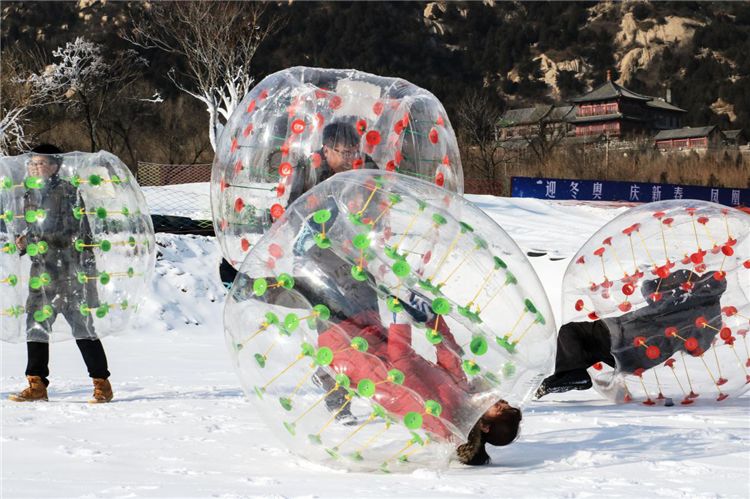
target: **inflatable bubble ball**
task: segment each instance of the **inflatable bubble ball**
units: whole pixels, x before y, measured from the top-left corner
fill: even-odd
[[[741,395],[750,387],[750,356],[747,337],[750,324],[750,216],[739,210],[703,201],[675,200],[646,204],[632,209],[612,220],[586,242],[570,263],[564,278],[564,322],[601,321],[609,335],[611,358],[608,362],[599,362],[590,368],[595,387],[604,395],[618,402],[640,402],[647,405],[685,405],[716,402]]]
[[[268,76],[247,94],[228,121],[218,143],[212,173],[212,206],[214,225],[224,256],[233,266],[238,267],[251,247],[302,193],[336,173],[353,169],[377,169],[397,172],[423,179],[454,192],[463,193],[463,174],[456,138],[443,106],[433,94],[402,79],[382,77],[353,70],[343,70],[295,67]]]
[[[519,409],[553,366],[556,330],[545,293],[528,260],[510,237],[485,214],[460,196],[418,179],[395,173],[362,170],[339,174],[300,197],[247,255],[225,305],[225,327],[229,351],[245,391],[272,431],[285,440],[293,451],[312,460],[343,468],[391,471],[445,466],[457,445],[462,443],[488,408],[502,399]]]
[[[155,253],[153,228],[146,203],[137,183],[125,165],[115,155],[103,151],[96,153],[74,153],[51,155],[31,153],[19,156],[0,158],[0,305],[2,340],[10,342],[45,342],[68,338],[91,339],[124,332],[154,268]]]

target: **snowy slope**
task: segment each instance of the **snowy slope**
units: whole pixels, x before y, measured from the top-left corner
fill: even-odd
[[[158,235],[160,254],[154,280],[131,334],[104,339],[116,397],[112,404],[95,406],[85,403],[92,389],[74,342],[52,344],[50,403],[20,404],[7,401],[7,395],[24,385],[25,345],[1,344],[0,408],[2,412],[0,497],[343,497],[372,496],[409,497],[750,497],[750,396],[726,401],[719,406],[656,408],[635,405],[615,406],[591,390],[547,397],[526,407],[521,438],[511,446],[491,450],[493,465],[473,469],[456,464],[445,472],[421,470],[405,475],[342,473],[300,460],[276,440],[245,400],[228,360],[221,321],[224,293],[217,276],[219,249],[212,237]],[[524,250],[547,249],[550,254],[530,259],[539,272],[554,308],[559,308],[561,278],[570,257],[589,236],[623,209],[479,196],[470,196],[514,237]],[[194,185],[195,198],[207,200],[207,192]]]

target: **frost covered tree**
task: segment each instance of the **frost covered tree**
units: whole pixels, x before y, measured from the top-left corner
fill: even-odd
[[[267,6],[264,2],[173,2],[167,3],[153,3],[139,16],[135,16],[131,31],[123,37],[141,48],[156,49],[182,56],[183,68],[170,68],[168,76],[177,88],[205,104],[208,114],[208,130],[210,142],[215,152],[222,128],[244,96],[252,87],[253,79],[250,75],[250,64],[259,46],[267,36],[277,31],[283,23],[281,18],[266,12]]]
[[[91,152],[96,151],[99,147],[98,135],[100,123],[107,113],[113,112],[117,99],[123,96],[128,86],[137,79],[147,62],[133,50],[113,52],[105,58],[102,46],[79,37],[52,52],[55,62],[47,66],[41,71],[28,77],[26,81],[38,93],[49,96],[56,102],[62,103],[68,112],[81,118],[90,142]]]
[[[28,150],[28,135],[27,130],[30,120],[30,116],[36,108],[55,102],[55,96],[40,88],[37,88],[28,81],[30,70],[28,58],[18,50],[5,47],[2,52],[0,59],[0,154],[7,155]]]

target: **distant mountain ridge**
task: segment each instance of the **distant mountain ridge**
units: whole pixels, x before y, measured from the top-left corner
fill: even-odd
[[[268,5],[271,12],[286,17],[285,27],[262,44],[248,68],[258,81],[271,73],[295,65],[349,68],[406,79],[433,92],[444,104],[452,120],[466,95],[478,91],[508,108],[567,102],[605,82],[607,70],[612,70],[612,80],[642,94],[664,98],[670,90],[672,102],[687,111],[682,124],[691,126],[716,125],[723,129],[750,129],[750,2],[497,2],[440,2],[279,2]],[[133,10],[148,8],[148,3],[83,0],[76,2],[2,2],[2,47],[17,46],[27,50],[38,46],[45,54],[79,35],[114,49],[133,48],[117,34],[127,28]],[[153,51],[145,53],[151,64],[144,83],[159,90],[167,103],[174,103],[180,94],[166,78],[168,68],[185,64],[170,55]],[[156,134],[163,119],[157,116],[146,125]]]

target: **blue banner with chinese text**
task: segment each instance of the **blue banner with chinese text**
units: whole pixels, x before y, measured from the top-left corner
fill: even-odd
[[[716,188],[699,186],[637,182],[562,179],[521,177],[512,177],[511,197],[526,197],[542,199],[568,200],[646,202],[677,199],[695,199],[708,201],[728,206],[750,206],[750,189],[732,188]]]

